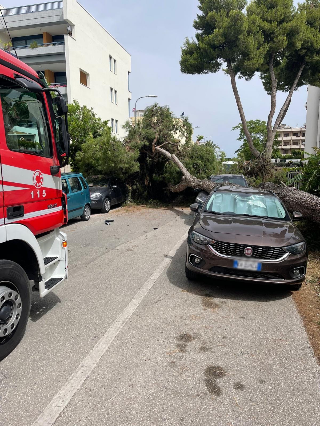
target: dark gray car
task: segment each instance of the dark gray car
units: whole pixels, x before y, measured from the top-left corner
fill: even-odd
[[[273,193],[252,188],[242,188],[238,186],[219,187],[210,194],[205,202],[200,208],[198,204],[191,205],[191,210],[197,213],[193,224],[189,231],[186,261],[186,274],[189,279],[194,279],[200,274],[219,279],[228,279],[261,283],[283,284],[290,285],[292,289],[298,289],[305,278],[307,263],[307,256],[306,243],[302,235],[292,222],[288,212],[281,202]],[[297,219],[301,218],[301,213],[295,211],[292,218]]]
[[[127,194],[127,190],[125,185],[121,182],[114,178],[110,178],[92,177],[87,179],[89,183],[91,205],[91,209],[101,210],[101,212],[106,213],[110,211],[111,206],[115,205],[120,204],[126,201]]]

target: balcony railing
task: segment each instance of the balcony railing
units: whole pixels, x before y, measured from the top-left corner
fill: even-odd
[[[2,9],[2,13],[4,17],[16,15],[46,11],[58,9],[62,9],[63,7],[63,1],[53,1],[55,2],[50,2],[38,4],[36,4],[24,6],[15,7],[7,9]]]
[[[54,46],[63,45],[66,43],[63,41],[58,41],[60,42],[43,43],[37,43],[37,45],[36,47],[32,47],[29,45],[16,46],[14,47],[16,50],[21,49],[26,49],[30,48],[33,49],[37,49],[39,47],[43,47]]]

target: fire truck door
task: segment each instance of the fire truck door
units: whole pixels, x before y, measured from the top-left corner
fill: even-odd
[[[21,88],[12,88],[0,85],[0,92],[2,111],[0,115],[0,127],[4,133],[0,144],[4,197],[4,219],[6,223],[20,222],[29,227],[34,234],[43,233],[55,228],[64,222],[61,201],[61,184],[60,177],[51,174],[51,167],[56,165],[53,150],[45,104],[41,95],[33,93]]]

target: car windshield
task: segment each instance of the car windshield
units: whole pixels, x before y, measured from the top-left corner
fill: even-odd
[[[232,192],[227,192],[216,192],[211,195],[206,205],[205,211],[213,213],[222,214],[240,215],[257,217],[271,218],[289,220],[286,211],[279,200],[271,194],[259,194]]]

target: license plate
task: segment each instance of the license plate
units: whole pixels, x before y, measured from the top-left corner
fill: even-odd
[[[262,267],[262,264],[254,261],[238,260],[240,261],[236,260],[234,262],[234,268],[238,269],[254,271],[261,271]]]

